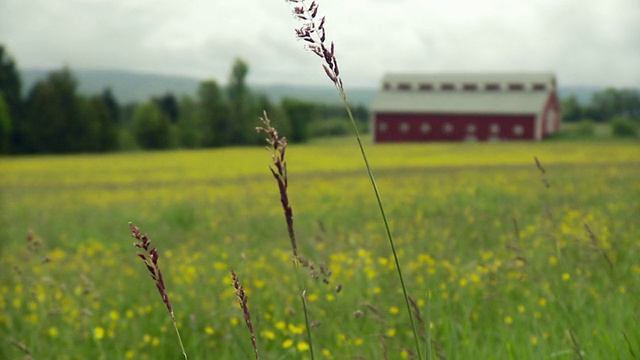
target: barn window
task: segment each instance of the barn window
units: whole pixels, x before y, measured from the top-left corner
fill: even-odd
[[[514,125],[512,131],[513,129],[513,134],[517,136],[521,136],[524,132],[524,127],[521,125]]]
[[[499,125],[494,123],[490,125],[490,131],[492,134],[496,134],[499,133],[500,129],[500,127]]]
[[[448,134],[452,133],[454,130],[454,125],[452,123],[448,123],[448,122],[444,124],[443,125],[443,131]]]
[[[397,85],[397,89],[400,90],[411,90],[411,84],[409,83],[400,83]]]
[[[388,129],[388,124],[385,122],[380,122],[378,128],[379,131],[383,133],[387,131]]]
[[[468,124],[467,127],[467,132],[470,133],[474,133],[476,130],[476,125],[474,124]]]
[[[446,91],[450,91],[455,90],[455,85],[452,83],[444,83],[440,85],[440,89]]]
[[[463,85],[463,90],[466,91],[476,91],[477,89],[477,84],[469,83]]]
[[[423,133],[427,133],[430,132],[431,128],[431,126],[430,124],[425,122],[426,123],[422,123],[420,127],[420,131]]]
[[[410,127],[408,123],[406,122],[402,122],[400,125],[399,129],[401,133],[407,133],[410,129]]]
[[[533,84],[533,90],[536,91],[545,91],[546,89],[546,84],[542,83],[537,83]]]
[[[490,91],[499,91],[500,89],[500,84],[498,83],[489,83],[485,84],[485,90]]]
[[[520,91],[524,90],[524,84],[520,83],[510,83],[508,87],[510,91]]]
[[[422,91],[429,91],[433,90],[433,84],[429,83],[422,83],[419,85],[419,89]]]

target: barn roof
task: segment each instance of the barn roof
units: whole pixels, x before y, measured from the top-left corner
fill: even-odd
[[[469,113],[492,114],[537,114],[543,109],[548,97],[548,92],[533,93],[529,92],[509,93],[464,93],[460,92],[450,93],[440,92],[426,93],[407,93],[399,91],[382,91],[375,96],[371,109],[375,112],[395,112],[418,113],[428,112],[437,113]]]
[[[504,73],[500,74],[388,74],[383,79],[383,89],[375,96],[371,109],[375,112],[433,113],[488,114],[537,114],[542,111],[551,91],[555,89],[555,77],[551,74]]]
[[[417,83],[426,82],[443,83],[447,82],[460,83],[465,83],[469,82],[482,83],[495,82],[505,84],[515,82],[533,83],[541,82],[546,83],[555,82],[555,77],[553,73],[529,73],[522,72],[518,73],[394,73],[386,74],[383,78],[383,82],[391,81],[392,82],[413,82]]]

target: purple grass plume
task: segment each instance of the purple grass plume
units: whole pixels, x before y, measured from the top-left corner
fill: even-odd
[[[176,321],[173,308],[169,299],[160,269],[158,263],[158,257],[157,248],[155,247],[149,250],[151,243],[146,234],[142,234],[136,225],[130,223],[129,225],[132,232],[132,236],[138,241],[134,243],[134,246],[144,251],[138,251],[137,254],[144,262],[151,276],[154,281],[159,292],[173,321]]]
[[[269,145],[265,148],[272,152],[272,164],[269,168],[278,185],[282,207],[284,212],[286,222],[294,259],[305,268],[309,268],[311,277],[315,279],[321,279],[326,285],[330,284],[331,271],[327,264],[322,263],[318,266],[313,262],[299,254],[294,226],[293,212],[288,195],[288,181],[287,164],[285,158],[287,143],[286,137],[280,137],[276,129],[272,126],[265,110],[259,119],[264,125],[264,127],[256,127],[256,131],[267,134],[266,140]],[[341,289],[336,292],[340,292]]]
[[[304,24],[299,28],[295,29],[296,36],[306,43],[306,48],[323,60],[323,68],[326,74],[336,86],[342,95],[344,91],[343,83],[341,78],[337,60],[335,56],[335,47],[332,41],[327,46],[325,24],[325,17],[323,16],[318,21],[318,4],[314,0],[307,6],[305,0],[287,0],[287,2],[294,3],[293,16]]]
[[[259,360],[259,356],[255,333],[250,314],[248,306],[248,297],[244,289],[241,284],[237,275],[234,270],[231,270],[231,276],[233,281],[233,285],[237,299],[243,312],[244,319],[247,326],[251,335],[251,341],[252,345],[255,355],[256,360]]]
[[[161,272],[158,263],[158,253],[156,247],[151,248],[151,243],[146,234],[142,234],[137,226],[131,223],[129,223],[130,230],[132,231],[132,235],[137,241],[133,245],[143,251],[137,251],[137,254],[144,262],[151,276],[155,283],[161,297],[171,317],[172,322],[185,360],[188,359],[178,328],[173,308],[169,299]]]
[[[273,165],[270,165],[270,169],[278,185],[282,207],[284,212],[286,222],[291,245],[294,258],[299,260],[297,242],[294,227],[293,211],[289,201],[287,189],[288,185],[287,165],[285,159],[285,154],[287,145],[287,141],[286,137],[279,137],[277,130],[271,126],[270,121],[265,110],[260,120],[264,125],[264,127],[256,127],[256,132],[264,132],[267,136],[266,140],[269,145],[267,149],[273,151],[272,158]]]

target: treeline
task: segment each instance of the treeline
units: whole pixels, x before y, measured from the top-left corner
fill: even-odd
[[[640,120],[640,91],[631,89],[623,89],[607,88],[606,90],[594,93],[591,98],[589,103],[585,104],[581,104],[574,95],[562,100],[561,107],[563,114],[563,120],[567,122],[576,122],[586,120],[590,120],[596,122],[605,122],[610,121],[616,118],[623,118]]]
[[[575,123],[575,124],[568,136],[589,137],[595,135],[596,131],[595,123],[609,123],[611,127],[612,135],[616,137],[620,137],[637,138],[640,125],[640,93],[638,90],[609,88],[603,91],[594,93],[591,98],[590,102],[586,104],[581,104],[574,95],[562,100],[561,105],[563,116],[563,120],[567,123]]]
[[[22,97],[21,81],[15,62],[0,44],[0,153],[14,154],[100,152],[135,149],[200,148],[255,144],[263,144],[264,136],[256,133],[257,118],[266,110],[274,125],[292,142],[304,142],[311,137],[344,134],[350,131],[348,122],[344,121],[344,107],[325,105],[285,98],[274,105],[265,94],[254,94],[245,82],[250,66],[238,58],[233,64],[225,87],[214,80],[200,82],[195,98],[186,96],[179,98],[170,93],[155,96],[144,103],[120,104],[110,89],[106,89],[100,94],[89,96],[79,94],[77,81],[70,69],[66,68],[50,72],[46,78],[37,83]],[[354,114],[364,131],[368,118],[366,107],[356,106]]]

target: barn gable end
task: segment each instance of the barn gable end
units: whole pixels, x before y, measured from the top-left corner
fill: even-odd
[[[560,129],[560,111],[557,98],[555,77],[551,74],[391,74],[384,77],[381,89],[374,100],[372,107],[372,131],[375,142],[426,141],[466,141],[517,140],[538,140]]]

